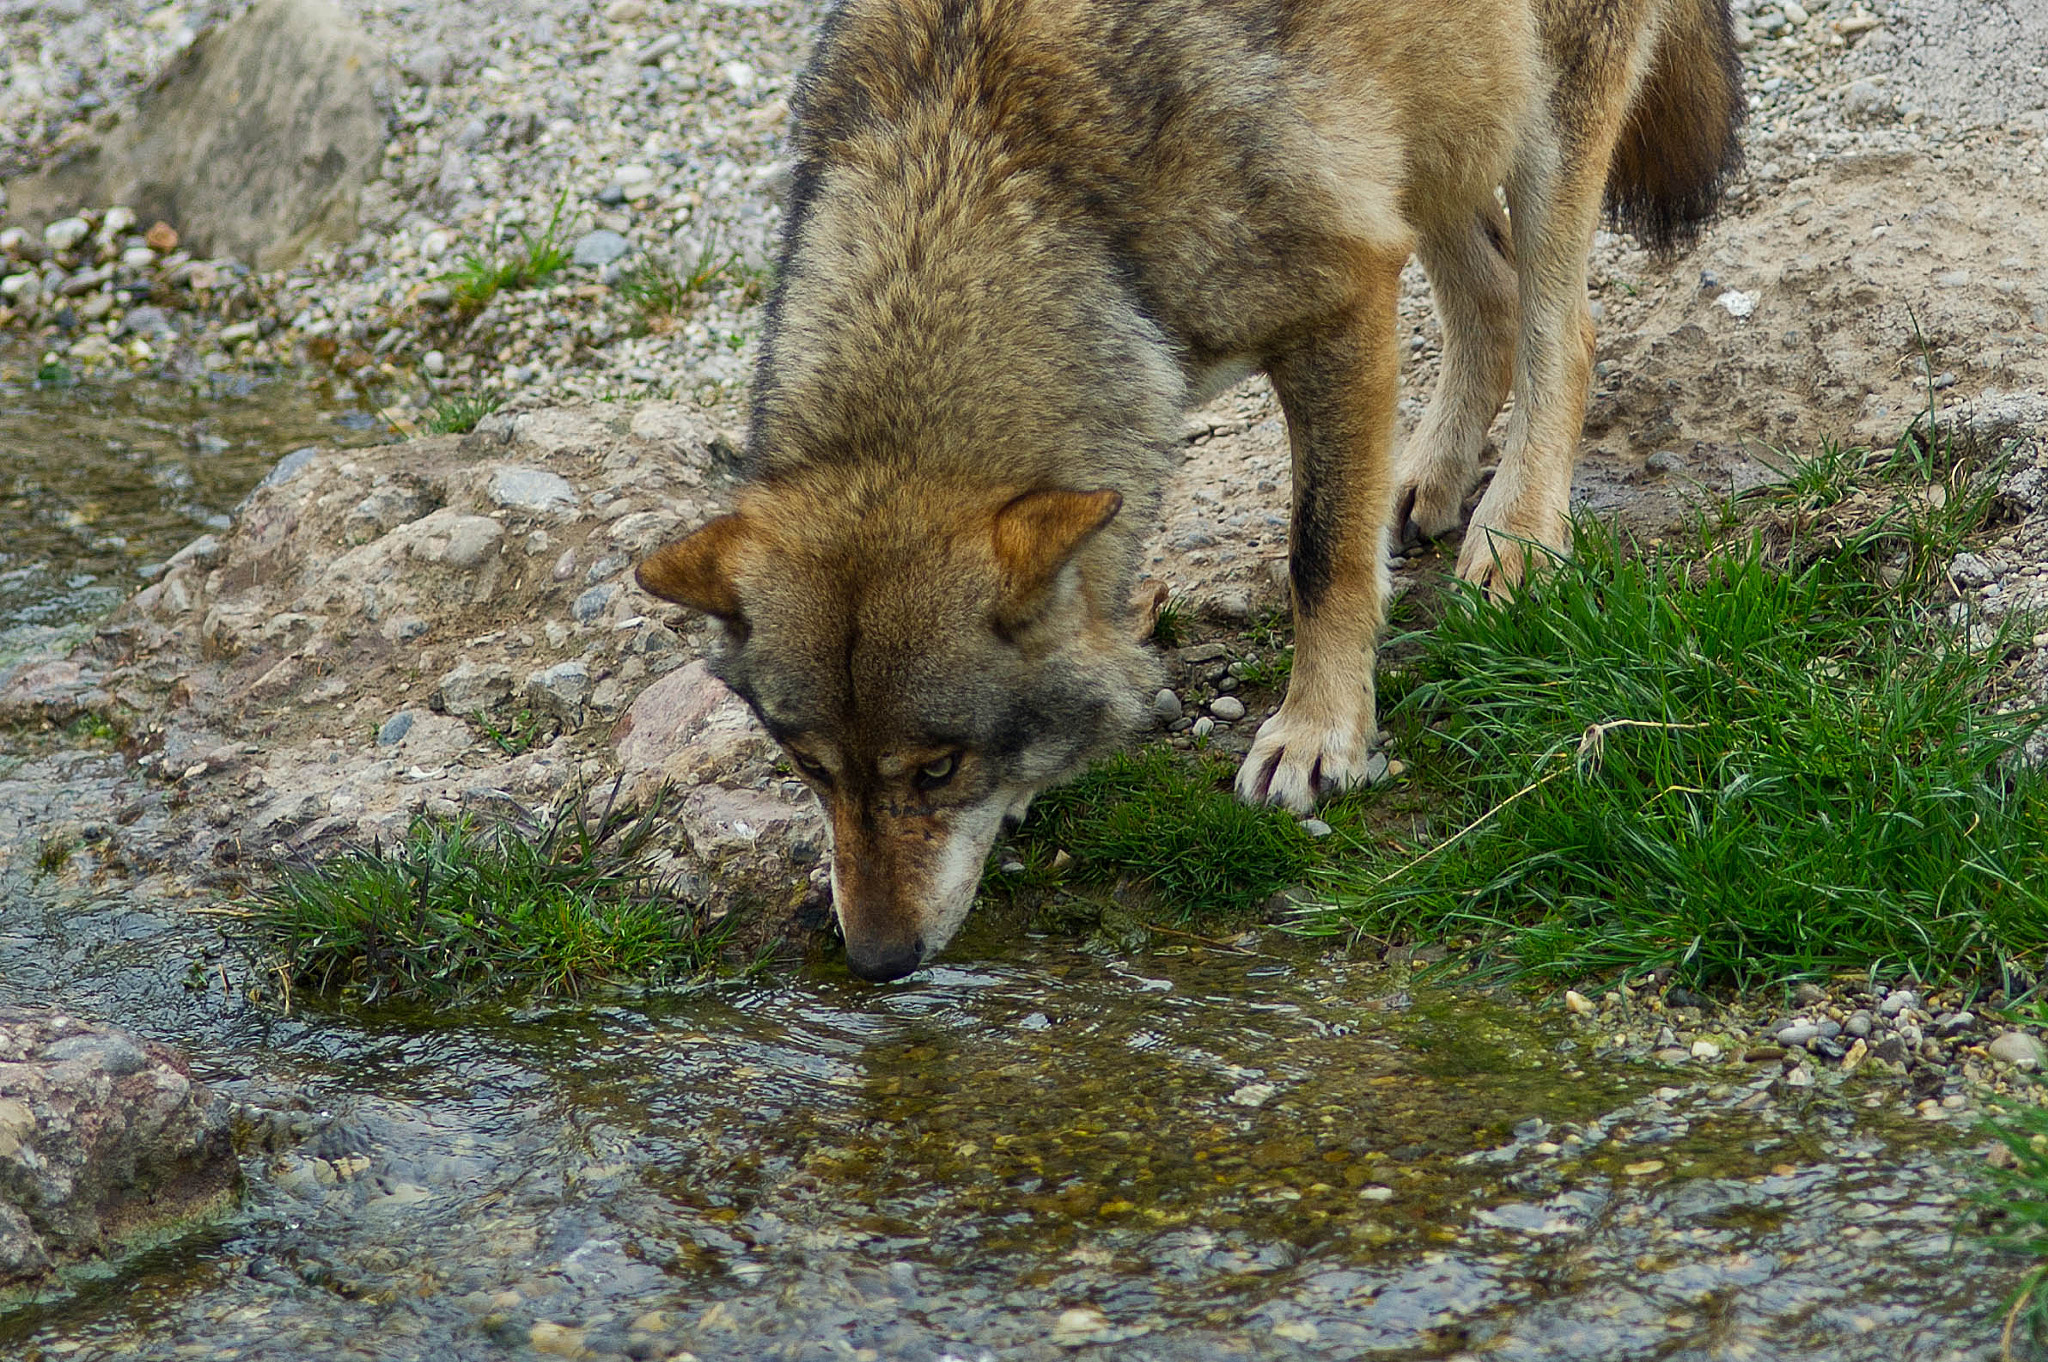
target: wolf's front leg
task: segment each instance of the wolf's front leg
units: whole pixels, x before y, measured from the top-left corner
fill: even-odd
[[[1362,261],[1355,309],[1307,338],[1268,367],[1289,425],[1294,483],[1290,563],[1297,649],[1289,687],[1281,708],[1261,727],[1237,779],[1239,797],[1307,812],[1321,795],[1362,781],[1375,727],[1373,668],[1375,643],[1387,600],[1386,533],[1391,507],[1390,455],[1398,364],[1394,336],[1400,269],[1406,257],[1387,250]]]

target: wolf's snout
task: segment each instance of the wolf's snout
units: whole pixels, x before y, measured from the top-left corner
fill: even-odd
[[[893,981],[913,973],[922,964],[925,943],[921,937],[906,943],[847,943],[848,964],[852,973],[864,980],[877,983]]]

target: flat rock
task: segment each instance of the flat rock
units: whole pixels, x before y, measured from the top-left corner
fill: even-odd
[[[493,503],[503,508],[538,515],[553,515],[573,512],[580,500],[574,488],[561,476],[545,470],[514,466],[503,466],[493,471],[485,492]]]
[[[581,723],[585,706],[591,697],[593,685],[590,670],[582,661],[567,661],[536,671],[526,678],[524,689],[528,702],[537,710],[554,715],[573,725]]]
[[[2039,1070],[2048,1058],[2048,1048],[2037,1038],[2022,1031],[2008,1031],[1992,1040],[1987,1047],[1987,1052],[1991,1058],[2028,1071]]]
[[[0,1285],[29,1282],[70,1263],[117,1254],[127,1245],[227,1207],[239,1187],[239,1166],[231,1144],[227,1104],[193,1079],[181,1055],[116,1027],[81,1021],[52,1010],[0,1008]]]
[[[434,707],[450,714],[463,715],[494,709],[509,699],[512,689],[512,671],[504,664],[483,664],[464,662],[442,677],[438,683],[432,697]]]
[[[578,266],[601,267],[624,257],[632,249],[630,241],[620,233],[604,229],[597,229],[583,235],[576,240],[572,248],[572,262]]]

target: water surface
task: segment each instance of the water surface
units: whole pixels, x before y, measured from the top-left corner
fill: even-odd
[[[285,452],[311,444],[363,444],[389,438],[389,432],[361,400],[300,379],[257,380],[245,375],[203,375],[193,378],[122,376],[83,383],[37,381],[37,368],[17,351],[0,351],[0,572],[0,667],[34,650],[59,648],[86,635],[94,623],[144,583],[137,570],[164,559],[202,533],[226,528],[228,513]]]

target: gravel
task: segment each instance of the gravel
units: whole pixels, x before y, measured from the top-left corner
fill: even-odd
[[[580,397],[691,396],[716,407],[736,399],[750,370],[765,268],[772,256],[789,169],[781,150],[789,93],[823,8],[813,3],[626,0],[601,7],[573,0],[484,0],[460,6],[340,2],[398,65],[385,166],[366,191],[358,239],[279,273],[252,277],[241,261],[193,259],[176,249],[174,224],[142,224],[100,211],[67,221],[55,240],[0,241],[0,300],[43,331],[50,358],[78,366],[215,368],[322,363],[372,394],[402,431],[446,397],[482,394],[519,407]],[[1813,4],[1736,0],[1752,102],[1747,193],[1768,193],[1818,157],[1856,149],[1932,150],[1981,142],[2048,117],[2048,0],[2016,0],[1993,13],[1960,0],[1820,0]],[[13,73],[0,92],[0,173],[21,173],[106,126],[206,28],[241,7],[226,0],[198,0],[178,8],[131,0],[75,5],[13,2],[4,38]],[[573,262],[543,286],[503,292],[476,314],[457,312],[447,274],[468,255],[503,260],[559,211],[558,240]],[[677,315],[645,312],[619,287],[641,261],[706,278]]]
[[[1909,89],[1916,106],[1935,118],[1964,126],[1983,127],[2008,124],[2048,131],[2048,0],[2006,0],[1994,5],[1975,0],[1892,0],[1877,7],[1885,23],[1848,56],[1847,69],[1877,77],[1883,84],[1865,80],[1854,83],[1871,91]],[[1889,105],[1889,95],[1876,96]]]
[[[46,333],[51,357],[77,366],[231,368],[319,362],[375,394],[399,424],[450,395],[485,394],[515,405],[601,396],[732,397],[749,373],[764,271],[771,259],[788,167],[778,162],[790,83],[823,7],[809,4],[659,3],[605,7],[554,0],[387,6],[368,0],[340,0],[376,43],[399,58],[386,160],[361,204],[359,238],[278,273],[252,277],[241,261],[190,259],[138,224],[94,212],[67,221],[56,240],[0,240],[0,300]],[[14,67],[0,91],[0,175],[22,174],[102,127],[204,30],[239,7],[215,0],[175,8],[118,0],[71,9],[14,2],[0,40]],[[502,292],[474,316],[455,312],[446,275],[468,255],[504,260],[544,231],[560,206],[557,239],[573,263],[539,287]],[[647,315],[617,288],[622,268],[641,258],[712,275],[676,315]],[[178,338],[124,323],[138,305],[175,319]],[[106,303],[61,308],[61,289],[72,285]]]

